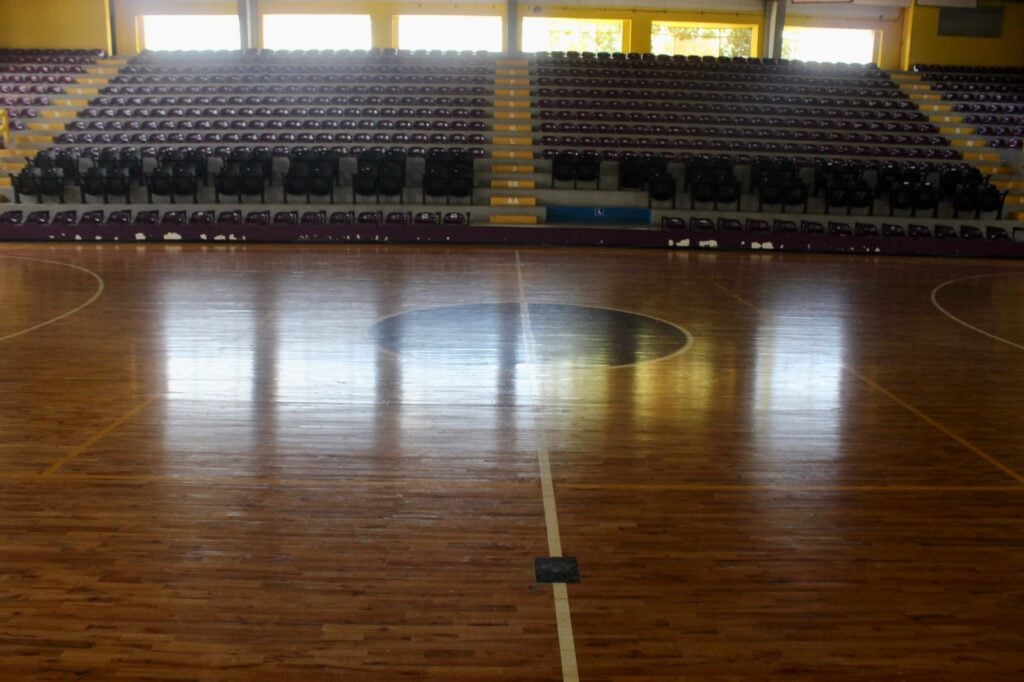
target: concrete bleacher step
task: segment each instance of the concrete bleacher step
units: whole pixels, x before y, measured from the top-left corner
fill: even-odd
[[[531,214],[502,214],[492,213],[489,217],[489,223],[497,225],[535,225],[541,222],[540,216]]]
[[[514,196],[504,195],[502,196],[491,196],[489,199],[489,205],[493,207],[515,207],[522,206],[533,207],[539,205],[536,196]]]
[[[536,188],[536,180],[496,179],[490,181],[490,187],[493,189],[514,189],[532,190]]]

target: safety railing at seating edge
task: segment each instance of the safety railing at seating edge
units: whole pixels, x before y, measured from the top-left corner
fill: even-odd
[[[9,117],[8,112],[5,108],[0,108],[0,148],[7,148],[9,129]]]

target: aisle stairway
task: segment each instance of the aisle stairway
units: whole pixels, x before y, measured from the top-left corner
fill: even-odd
[[[492,124],[494,145],[490,161],[488,200],[492,210],[489,220],[493,224],[516,225],[536,224],[544,221],[544,209],[539,207],[535,191],[540,177],[534,163],[529,69],[527,59],[503,58],[496,62],[494,116]]]
[[[992,185],[1009,192],[1005,200],[1004,218],[1024,221],[1024,165],[1021,161],[1022,152],[1018,150],[998,150],[990,148],[985,137],[977,135],[975,126],[964,122],[965,115],[953,111],[953,105],[943,100],[941,93],[934,91],[930,85],[922,80],[921,74],[913,72],[898,72],[890,75],[939,129],[940,133],[950,139],[951,145],[961,150],[965,160],[978,168],[984,175],[989,176]]]

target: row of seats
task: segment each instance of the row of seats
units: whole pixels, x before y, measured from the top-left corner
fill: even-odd
[[[33,74],[29,75],[17,74],[0,73],[0,84],[52,85],[67,84],[73,84],[77,82],[74,77],[66,75],[37,75]]]
[[[537,103],[541,108],[537,115],[539,119],[586,120],[628,120],[654,122],[695,122],[685,117],[690,113],[707,115],[717,120],[724,116],[746,116],[791,117],[812,123],[820,123],[819,127],[832,127],[840,122],[873,121],[886,125],[896,121],[911,121],[927,124],[927,116],[920,110],[843,109],[832,107],[798,107],[763,103],[751,104],[728,104],[676,102],[638,102],[619,107],[615,103],[609,111],[599,108],[600,103],[593,100],[542,100]]]
[[[446,85],[323,85],[275,85],[267,84],[235,85],[180,85],[141,84],[137,85],[109,85],[100,89],[100,95],[136,95],[145,96],[158,95],[162,96],[169,95],[183,96],[188,95],[256,95],[260,94],[297,95],[305,94],[350,95],[478,96],[492,93],[490,89],[482,86]]]
[[[714,117],[716,125],[728,125],[771,129],[786,128],[801,130],[844,130],[891,134],[899,133],[938,134],[939,128],[932,123],[913,121],[883,121],[871,119],[837,118],[782,117],[751,115],[729,114]],[[630,132],[627,123],[639,126],[668,123],[699,124],[707,121],[709,117],[692,114],[629,112],[616,111],[610,113],[598,112],[596,117],[590,112],[581,112],[581,116],[572,116],[570,111],[567,116],[557,116],[559,122],[550,121],[551,116],[543,116],[539,128],[541,132],[582,132],[591,133]],[[601,121],[589,124],[590,120]]]
[[[823,73],[836,77],[847,75],[859,77],[874,75],[880,78],[889,78],[873,64],[833,63],[771,58],[683,55],[673,55],[646,53],[623,53],[563,51],[541,51],[534,54],[531,63],[541,66],[560,66],[565,67],[601,65],[623,68],[664,68],[673,69],[682,66],[691,67],[697,65],[703,68],[716,71],[745,70],[780,73],[785,72]]]
[[[542,123],[539,127],[541,132],[610,135],[664,135],[687,138],[700,137],[716,137],[754,139],[794,140],[857,144],[933,146],[948,146],[949,140],[937,134],[903,134],[896,132],[870,132],[835,130],[814,130],[776,126],[765,126],[732,127],[742,125],[726,121],[724,125],[676,126],[650,125],[645,123],[619,124]]]
[[[954,226],[938,224],[931,227],[921,224],[903,225],[892,223],[855,222],[852,226],[849,222],[803,220],[799,222],[785,219],[766,220],[753,218],[743,221],[731,218],[692,217],[688,220],[680,216],[664,216],[660,225],[667,230],[684,230],[700,233],[729,232],[746,232],[765,235],[775,234],[808,234],[846,236],[898,238],[897,237],[977,240],[986,238],[995,241],[1009,241],[1012,237],[1006,228],[998,226],[987,226],[983,229],[973,225]]]
[[[106,51],[97,49],[28,49],[0,48],[0,62],[7,63],[54,64],[91,64],[106,56]]]
[[[339,117],[319,119],[273,118],[236,119],[218,117],[208,118],[162,118],[155,116],[148,119],[133,118],[128,120],[113,119],[73,120],[65,126],[68,131],[105,130],[152,130],[239,130],[262,129],[328,130],[489,130],[489,125],[480,120],[454,119],[439,116],[432,119],[352,119]]]
[[[898,90],[898,84],[894,81],[879,77],[857,78],[853,77],[839,78],[822,77],[818,75],[803,75],[788,73],[784,75],[746,72],[708,71],[704,69],[683,67],[669,70],[660,69],[637,72],[636,68],[631,70],[583,67],[561,68],[539,67],[534,70],[534,74],[538,81],[547,78],[556,78],[562,80],[585,80],[597,78],[615,80],[635,77],[650,79],[670,81],[682,79],[720,83],[761,83],[770,82],[785,85],[801,85],[806,87],[829,88],[865,88]]]
[[[897,89],[794,85],[784,84],[768,79],[751,82],[709,80],[689,80],[676,78],[650,79],[631,77],[627,74],[617,78],[582,78],[538,77],[534,80],[544,96],[584,96],[584,88],[590,88],[588,92],[650,89],[656,91],[687,91],[693,97],[700,97],[694,93],[707,92],[769,93],[837,98],[884,98],[907,99],[907,94]],[[669,96],[667,92],[657,92],[656,95]]]
[[[123,209],[112,211],[107,216],[103,210],[78,211],[74,210],[60,211],[53,214],[47,210],[34,211],[27,213],[19,210],[0,213],[0,225],[78,225],[87,226],[106,225],[145,226],[150,225],[179,226],[188,224],[197,225],[266,225],[287,226],[292,225],[340,227],[354,225],[366,226],[381,225],[412,225],[425,226],[438,225],[461,226],[470,224],[470,213],[457,211],[422,211],[413,213],[406,211],[340,211],[336,212],[316,211],[299,212],[294,210],[274,212],[264,210],[245,213],[240,209],[222,211],[198,210],[190,214],[183,210],[143,210],[135,212]]]
[[[263,144],[356,144],[449,145],[479,145],[488,143],[487,137],[479,133],[382,133],[303,133],[281,132],[244,133],[218,132],[196,133],[93,133],[63,133],[57,136],[56,143],[64,145],[152,144],[218,144],[222,143]]]
[[[963,158],[959,150],[949,147],[874,146],[854,144],[828,144],[805,142],[766,142],[750,140],[708,139],[703,138],[685,139],[666,137],[595,137],[571,135],[543,136],[539,143],[544,147],[541,154],[549,158],[561,148],[593,147],[603,154],[609,148],[637,150],[650,149],[665,150],[684,150],[694,152],[720,152],[773,154],[803,154],[815,156],[846,157],[905,158],[956,160]]]
[[[168,96],[110,96],[102,95],[89,101],[90,107],[166,107],[170,108],[185,107],[260,107],[277,106],[296,107],[312,106],[395,107],[482,107],[490,105],[490,99],[474,97],[440,97],[320,96],[262,95]]]
[[[448,74],[440,75],[426,75],[422,73],[382,74],[372,74],[293,72],[270,73],[260,72],[255,74],[239,75],[230,74],[204,75],[192,73],[184,75],[119,75],[110,80],[110,85],[231,85],[244,84],[267,85],[275,83],[290,83],[308,81],[314,81],[321,84],[362,84],[366,85],[381,84],[402,84],[466,86],[491,84],[494,80],[493,76]]]
[[[487,111],[482,108],[405,106],[366,107],[284,106],[271,107],[233,106],[217,107],[157,107],[153,108],[145,107],[134,108],[128,107],[89,107],[77,113],[80,119],[148,119],[187,118],[191,119],[214,118],[218,119],[286,117],[324,119],[432,118],[455,119],[489,119]]]

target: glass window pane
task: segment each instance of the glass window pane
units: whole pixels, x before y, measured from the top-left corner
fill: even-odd
[[[522,48],[524,52],[557,51],[621,52],[623,48],[623,21],[615,20],[533,17],[523,18],[522,31]]]
[[[263,16],[263,46],[268,49],[282,50],[299,49],[370,49],[372,40],[370,15],[322,14],[274,14]]]
[[[679,22],[664,22],[654,21],[652,25],[652,51],[656,54],[710,56],[717,57],[752,56],[754,33],[754,29],[749,26],[708,26]]]
[[[434,15],[399,15],[398,20],[398,45],[399,49],[450,50],[485,50],[491,52],[501,52],[503,37],[502,17],[498,16]]]
[[[236,50],[241,48],[240,22],[237,15],[149,15],[143,17],[143,42],[146,49],[154,50]]]
[[[783,45],[782,58],[824,62],[855,63],[870,63],[874,61],[876,33],[872,30],[864,29],[848,29],[793,27],[785,27],[783,34]]]

